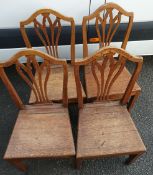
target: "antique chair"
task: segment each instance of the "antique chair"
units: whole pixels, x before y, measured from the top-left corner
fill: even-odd
[[[12,133],[4,158],[19,169],[23,171],[27,171],[27,166],[21,161],[25,159],[50,158],[66,158],[71,157],[75,155],[75,151],[71,128],[68,111],[67,104],[68,106],[67,88],[68,78],[68,73],[66,60],[62,59],[57,59],[42,52],[31,49],[27,49],[19,52],[7,61],[3,63],[0,63],[0,76],[2,80],[9,92],[15,103],[18,107],[20,109],[15,126]],[[5,68],[10,66],[15,65],[17,72],[25,82],[32,90],[35,96],[35,100],[32,104],[24,105],[22,101],[5,72]],[[51,98],[48,95],[48,82],[50,77],[55,75],[51,73],[54,66],[55,65],[61,66],[63,70],[63,85],[62,83],[63,95],[62,93],[63,104],[53,103]],[[20,58],[26,59],[26,63],[24,64],[20,62]],[[38,64],[37,58],[38,59],[42,58],[42,63]],[[37,76],[35,78],[34,74],[35,70],[37,72]]]
[[[27,20],[23,21],[20,22],[20,30],[24,41],[27,48],[32,48],[35,42],[38,42],[40,46],[44,46],[44,50],[48,54],[53,56],[57,58],[63,57],[61,52],[60,51],[59,43],[63,44],[63,41],[67,40],[66,41],[69,46],[70,44],[70,49],[67,54],[68,55],[69,54],[71,61],[72,65],[73,64],[75,57],[75,23],[73,19],[74,18],[64,16],[61,14],[53,10],[49,9],[41,9],[32,14]],[[51,91],[49,89],[48,94],[48,95],[52,97],[53,101],[61,101],[62,85],[62,71],[60,68],[56,67],[51,72],[55,75],[51,77],[50,78],[47,85],[57,87]],[[69,64],[68,69],[69,78],[68,85],[68,96],[69,102],[74,101],[76,101],[77,95],[75,86],[75,82],[73,70],[73,66]],[[35,94],[31,93],[30,102],[33,102],[34,95]],[[65,36],[64,30],[66,30],[66,34]],[[31,36],[29,36],[30,31],[31,32]],[[42,76],[44,77],[43,73]]]
[[[88,16],[84,16],[82,24],[83,42],[83,57],[85,57],[89,56],[90,47],[91,46],[87,44],[90,44],[94,42],[99,42],[99,48],[103,48],[102,47],[111,45],[112,40],[116,37],[116,40],[119,36],[123,36],[123,40],[121,46],[121,48],[125,49],[128,41],[132,26],[133,22],[133,13],[131,12],[127,12],[118,5],[114,3],[108,3],[106,4],[101,6],[94,12]],[[120,99],[122,96],[124,92],[128,82],[131,76],[129,72],[125,67],[123,71],[122,76],[117,79],[118,83],[122,82],[123,85],[118,88],[115,87],[111,89],[110,94],[112,97],[112,99]],[[90,68],[91,67],[86,67],[85,70],[85,74],[86,94],[88,98],[88,99],[92,98],[96,96],[95,86],[93,82],[94,82]],[[131,109],[139,95],[141,90],[137,83],[136,83],[132,91],[131,98],[129,105],[129,109]],[[120,31],[120,27],[122,20],[122,18],[128,19],[128,24],[124,23],[123,29],[124,27],[126,30],[125,34],[121,29]],[[93,28],[94,30],[93,34],[91,34],[90,29]],[[90,26],[86,27],[89,22],[91,22]],[[89,39],[88,41],[87,36],[87,34]],[[94,38],[92,38],[93,36],[94,34]]]
[[[146,149],[141,139],[130,114],[127,108],[127,105],[131,95],[132,91],[142,67],[143,59],[142,57],[136,57],[129,54],[124,50],[120,48],[110,47],[104,47],[98,51],[94,54],[81,60],[76,60],[75,65],[75,73],[79,108],[80,106],[78,126],[77,146],[76,155],[77,167],[79,168],[83,159],[113,156],[129,155],[129,159],[125,163],[130,163],[143,153],[144,153]],[[81,89],[81,84],[79,76],[79,72],[80,66],[90,66],[91,68],[94,79],[96,96],[95,101],[92,103],[83,104],[83,101]],[[122,96],[121,100],[112,101],[112,97],[110,95],[111,90],[115,85],[119,90],[121,85],[123,86],[122,82],[118,82],[119,77],[124,73],[124,68],[128,60],[135,65],[135,68],[128,83]]]

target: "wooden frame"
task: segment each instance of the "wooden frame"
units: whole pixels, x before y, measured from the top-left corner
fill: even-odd
[[[117,63],[118,61],[116,62],[113,61],[112,58],[115,53],[119,54],[119,61],[120,61],[126,62],[125,61],[123,58],[125,58],[130,61],[134,62],[137,64],[137,68],[134,72],[133,76],[132,76],[127,88],[124,95],[123,99],[121,100],[122,104],[127,104],[130,98],[131,93],[135,83],[138,78],[138,76],[141,70],[143,61],[142,57],[136,57],[131,55],[124,50],[119,48],[113,47],[104,47],[91,56],[85,58],[81,60],[76,60],[74,69],[75,73],[76,82],[78,98],[79,107],[82,108],[83,106],[83,102],[82,93],[80,90],[81,84],[79,76],[79,72],[80,66],[85,66],[92,62],[100,60],[101,60],[103,57],[105,61],[105,55],[111,55],[111,56],[107,58],[110,59],[110,63],[113,62],[113,64]],[[109,98],[109,94],[107,94],[107,99]],[[103,71],[105,68],[106,67],[102,67]],[[123,66],[122,68],[121,72],[123,70]],[[114,80],[111,85],[112,86],[113,82],[114,84]],[[125,65],[125,63],[124,63],[124,67]],[[105,73],[104,71],[103,74]],[[121,62],[120,64],[122,64]]]
[[[17,53],[7,61],[0,64],[0,77],[8,90],[9,93],[15,103],[20,110],[17,119],[16,123],[14,128],[5,154],[4,159],[8,161],[22,171],[27,171],[27,166],[21,160],[35,158],[33,159],[42,158],[67,158],[75,156],[75,151],[73,139],[67,106],[68,106],[67,86],[68,82],[68,72],[67,63],[65,59],[57,59],[51,56],[40,51],[35,50],[31,49],[27,49]],[[15,65],[18,73],[28,86],[31,88],[35,95],[35,103],[28,105],[24,105],[22,101],[17,92],[8,78],[5,72],[4,68],[11,66],[11,65]],[[63,104],[57,104],[52,101],[48,96],[47,86],[50,74],[52,76],[55,75],[50,73],[53,65],[60,65],[63,69]],[[24,56],[26,59],[26,63],[24,64],[20,62],[20,58]],[[38,65],[37,57],[42,58],[42,63]],[[42,72],[46,71],[45,79],[42,79]],[[38,74],[36,82],[35,72],[39,73]]]
[[[130,155],[126,163],[131,163],[139,156],[146,151],[146,149],[141,139],[128,110],[127,111],[127,106],[130,99],[133,87],[137,80],[142,67],[143,62],[143,58],[130,55],[129,53],[122,49],[108,46],[110,47],[105,47],[96,52],[91,56],[76,61],[74,69],[75,74],[77,91],[78,97],[78,104],[80,109],[79,113],[78,134],[77,144],[76,161],[76,167],[80,168],[82,160],[93,158],[114,156],[125,155]],[[94,103],[83,104],[83,99],[81,89],[81,85],[80,81],[79,72],[80,66],[90,66],[91,66],[93,76],[94,76],[97,89],[97,95]],[[114,83],[119,77],[122,73],[127,60],[136,64],[135,69],[133,73],[121,100],[119,101],[112,101],[109,97],[109,93]],[[126,137],[124,143],[121,137],[125,137],[127,135],[131,140]],[[97,69],[101,76],[100,77],[95,69]],[[117,54],[119,59],[113,57]],[[110,69],[107,73],[106,71],[106,67]],[[104,76],[105,73],[108,76]],[[104,148],[104,144],[106,145]]]
[[[27,49],[29,50],[24,50],[19,52],[7,61],[3,63],[0,63],[0,69],[1,77],[3,82],[7,88],[9,92],[17,106],[21,108],[22,110],[23,103],[17,93],[13,86],[9,80],[4,70],[5,67],[8,67],[14,64],[18,65],[16,66],[17,70],[20,75],[29,86],[34,90],[32,86],[24,75],[22,74],[21,73],[20,69],[23,68],[23,69],[29,76],[31,80],[34,80],[34,74],[32,78],[32,69],[30,72],[31,67],[28,67],[30,63],[33,63],[35,67],[36,71],[40,72],[39,73],[39,84],[37,85],[37,82],[34,82],[34,85],[37,86],[41,86],[39,87],[40,88],[36,87],[35,94],[37,97],[38,98],[35,103],[52,103],[52,101],[49,101],[47,95],[46,89],[50,71],[50,69],[52,68],[48,67],[48,73],[46,76],[46,80],[44,86],[44,93],[43,91],[41,85],[42,87],[42,79],[41,74],[43,70],[43,66],[54,64],[61,65],[63,66],[64,74],[63,79],[64,77],[63,86],[63,102],[64,106],[67,106],[68,104],[67,89],[68,78],[67,65],[66,60],[62,59],[58,59],[58,60],[51,56],[40,51],[38,51],[31,49]],[[27,57],[27,65],[28,69],[21,63],[19,62],[19,58],[23,57],[23,56]],[[36,60],[34,56],[38,56],[44,59],[45,62],[40,67]],[[46,94],[46,97],[42,97],[45,96]]]
[[[118,5],[114,3],[107,3],[101,6],[97,9],[91,14],[88,16],[84,16],[83,19],[82,24],[83,42],[83,57],[87,57],[88,55],[87,30],[86,26],[88,21],[92,20],[92,19],[96,18],[96,20],[100,20],[100,21],[103,20],[102,28],[105,28],[106,26],[106,21],[109,16],[110,18],[110,22],[109,26],[110,28],[109,35],[105,36],[107,34],[103,33],[103,36],[100,36],[99,30],[97,25],[96,28],[98,35],[100,47],[103,46],[108,46],[110,43],[117,29],[118,28],[121,21],[120,16],[121,18],[121,15],[129,17],[129,21],[126,33],[123,40],[121,48],[125,49],[127,44],[132,27],[134,15],[133,12],[128,12],[123,9],[123,8]],[[118,12],[118,13],[113,19],[112,12],[113,10],[117,10]],[[99,14],[103,12],[105,12],[104,17],[103,19],[99,16],[101,15]],[[115,25],[115,29],[113,32],[112,31],[112,28],[115,23],[116,21],[117,23],[116,27]],[[106,40],[109,40],[109,43],[108,41],[105,43],[105,37],[107,37]],[[97,23],[98,21],[96,21],[96,24],[97,24]],[[111,36],[111,31],[112,32],[112,35]],[[109,38],[110,36],[110,40]]]
[[[88,50],[88,46],[87,33],[88,33],[87,28],[87,23],[90,21],[95,19],[95,26],[99,42],[99,48],[110,45],[113,38],[121,22],[121,16],[125,16],[129,19],[124,38],[122,43],[121,48],[125,49],[127,44],[132,27],[133,21],[133,16],[134,18],[133,12],[128,12],[118,5],[114,3],[107,3],[97,8],[93,13],[88,16],[84,16],[83,19],[82,23],[83,43],[83,56],[84,58],[88,56],[89,56]],[[88,99],[96,97],[95,96],[94,92],[95,87],[94,87],[91,82],[90,86],[89,83],[91,77],[90,72],[87,67],[85,70],[85,79],[86,85],[88,88],[86,87],[86,94]],[[138,94],[140,94],[141,89],[137,83],[136,83],[132,93],[131,96],[131,100],[129,105],[129,109],[132,109],[134,103],[138,97]],[[126,82],[122,89],[118,89],[120,90],[118,91],[115,89],[112,90],[112,95],[111,93],[112,99],[116,100],[120,99],[124,91],[124,86],[126,86]],[[123,78],[121,79],[125,79],[125,81],[130,78],[130,74],[126,68],[124,69]],[[108,25],[107,23],[108,19],[109,21]],[[107,27],[107,31],[106,33],[106,29]],[[118,80],[121,81],[123,80]]]
[[[67,17],[63,15],[58,12],[51,9],[40,9],[31,15],[27,20],[23,21],[20,22],[20,29],[22,36],[27,48],[32,48],[32,44],[31,44],[27,34],[26,31],[26,26],[30,24],[34,24],[34,29],[36,34],[40,40],[45,49],[47,53],[48,54],[54,57],[59,58],[58,50],[58,46],[61,32],[62,32],[62,28],[61,21],[64,21],[69,23],[71,27],[71,39],[70,43],[71,47],[70,55],[71,59],[71,65],[68,66],[69,81],[68,82],[68,95],[69,101],[67,102],[73,102],[77,101],[77,95],[75,85],[75,80],[73,70],[73,66],[72,66],[75,61],[75,23],[73,18],[71,17]],[[57,89],[53,89],[53,92],[49,91],[49,96],[51,96],[54,102],[61,102],[61,91],[60,87],[62,86],[61,77],[62,76],[60,68],[56,67],[55,68],[52,72],[55,76],[50,79],[49,80],[49,86],[55,86],[54,82],[56,82]],[[31,93],[29,101],[29,103],[33,103],[34,94],[32,93]],[[38,21],[37,18],[39,19],[39,17],[43,17],[41,21]],[[48,31],[47,29],[49,29],[49,33]],[[55,19],[52,18],[55,17]],[[85,97],[85,92],[84,95]]]
[[[65,21],[70,23],[71,29],[71,61],[73,64],[75,57],[75,23],[73,18],[71,17],[67,17],[63,15],[58,12],[51,9],[40,9],[31,15],[27,20],[23,21],[20,22],[20,30],[25,43],[27,48],[32,48],[32,46],[30,42],[25,29],[26,25],[29,25],[30,23],[34,23],[36,33],[42,42],[45,47],[48,54],[58,58],[58,44],[60,35],[62,28],[60,21],[61,20]],[[46,21],[49,23],[50,30],[51,30],[52,39],[50,42],[46,29],[47,28]],[[41,29],[45,37],[47,42],[46,43],[41,34],[38,30],[38,26]],[[43,17],[42,24],[37,21],[37,17],[39,16],[41,16]],[[56,39],[54,37],[54,31],[57,27],[58,28],[58,32],[56,36]],[[56,17],[55,21],[52,21],[49,15],[52,15]],[[55,41],[53,40],[55,39]]]

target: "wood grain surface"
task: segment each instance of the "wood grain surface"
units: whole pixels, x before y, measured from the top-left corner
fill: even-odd
[[[77,90],[79,108],[80,108],[79,114],[78,131],[77,146],[76,157],[76,167],[80,169],[81,164],[84,159],[112,156],[129,155],[129,157],[126,163],[131,163],[143,153],[146,151],[144,144],[137,130],[129,112],[127,108],[130,98],[134,88],[136,88],[136,82],[141,71],[143,62],[143,58],[134,56],[130,54],[123,49],[107,46],[109,47],[104,47],[96,52],[91,56],[82,59],[75,62],[75,74]],[[96,84],[92,91],[96,97],[94,102],[87,104],[83,104],[83,99],[79,74],[80,66],[90,66],[88,70],[91,72],[92,78],[90,76],[89,79],[93,82],[85,84],[91,87],[94,83]],[[130,74],[126,71],[125,66],[127,61],[129,61],[136,66],[131,76],[126,76]],[[114,101],[114,96],[119,99],[119,101]],[[115,96],[116,94],[119,96]]]
[[[48,84],[48,94],[49,98],[56,102],[61,102],[62,100],[62,94],[63,88],[62,90],[63,84],[63,80],[62,67],[57,67],[57,66],[53,68],[51,74],[53,75],[49,77]],[[72,66],[68,64],[68,102],[77,102],[77,94],[75,80],[73,66]],[[31,103],[35,101],[35,97],[33,91],[31,91],[30,100],[29,98],[29,103]],[[83,87],[82,88],[83,98],[87,97],[86,96]],[[42,75],[42,79],[44,79],[45,75],[45,71]],[[36,81],[38,81],[37,72],[35,76]]]
[[[71,127],[68,110],[67,105],[68,107],[67,85],[68,81],[68,71],[67,64],[66,60],[62,59],[57,59],[54,57],[37,50],[30,49],[26,49],[17,53],[8,60],[0,64],[0,76],[2,80],[9,92],[13,100],[20,110],[7,148],[4,157],[8,161],[17,168],[22,171],[27,171],[27,166],[21,161],[24,159],[35,158],[33,159],[42,158],[57,158],[62,157],[66,158],[71,157],[75,155],[75,151],[74,144]],[[34,93],[35,99],[34,103],[30,105],[25,105],[22,101],[11,82],[7,76],[4,68],[11,66],[11,65],[15,65],[18,74]],[[52,99],[48,95],[48,86],[47,86],[49,77],[52,76],[52,69],[51,65],[57,66],[61,66],[63,75],[63,76],[58,78],[62,78],[61,93],[62,99],[61,104],[57,104],[53,103]],[[24,64],[19,61],[21,57],[26,59],[26,63]],[[42,59],[42,63],[40,65],[37,59],[38,57]],[[36,71],[37,76],[34,75]],[[41,75],[45,73],[44,77]]]
[[[122,98],[126,89],[128,84],[131,77],[131,75],[127,69],[125,68],[124,68],[122,73],[114,83],[110,91],[109,95],[109,99],[114,100],[118,100]],[[97,87],[95,81],[95,80],[91,71],[91,67],[90,66],[86,66],[85,69],[86,85],[89,88],[85,89],[87,90],[88,98],[95,98],[97,94]],[[131,96],[134,96],[136,93],[141,91],[141,89],[137,82],[136,82],[133,89],[132,90]],[[106,77],[108,74],[109,69],[107,68],[106,67],[105,75],[104,79],[106,79]],[[99,74],[97,69],[96,71],[97,75],[99,78],[100,80],[100,72]]]
[[[106,3],[98,8],[91,14],[88,16],[84,16],[82,24],[83,42],[83,56],[84,58],[88,56],[89,56],[89,50],[88,45],[90,42],[87,38],[88,31],[86,27],[87,23],[91,21],[93,22],[94,20],[95,24],[95,31],[97,35],[96,43],[98,41],[99,45],[99,49],[105,46],[113,45],[112,41],[114,36],[116,35],[118,28],[119,28],[123,18],[125,18],[129,21],[126,27],[126,31],[124,34],[124,38],[121,45],[121,48],[125,49],[129,38],[132,27],[134,15],[133,12],[129,12],[125,11],[122,7],[115,3]],[[121,99],[127,86],[128,80],[129,80],[131,76],[125,66],[122,76],[119,77],[112,88],[110,94],[110,99],[115,100]],[[95,96],[96,90],[95,92],[96,86],[94,82],[93,77],[93,76],[91,72],[88,67],[85,67],[85,74],[86,90],[87,98],[94,98]],[[129,108],[130,110],[134,105],[134,104],[140,93],[141,89],[137,83],[136,84],[132,92],[131,96],[135,96],[134,99]],[[117,86],[121,80],[124,84],[118,88],[117,87]],[[98,78],[100,78],[100,74],[97,74]],[[108,66],[105,71],[107,71],[109,70],[107,70]]]
[[[119,102],[106,102],[102,103],[85,104],[83,109],[80,110],[79,117],[78,135],[77,148],[77,158],[82,158],[86,159],[87,158],[109,156],[132,154],[140,152],[144,152],[146,149],[133,122],[131,117],[125,106],[121,106]]]
[[[39,105],[25,106],[25,110],[20,110],[11,138],[9,142],[7,150],[5,154],[4,159],[35,158],[58,157],[67,157],[75,155],[75,151],[72,134],[71,129],[70,121],[69,120],[68,109],[63,107],[61,104],[56,104],[52,105]]]

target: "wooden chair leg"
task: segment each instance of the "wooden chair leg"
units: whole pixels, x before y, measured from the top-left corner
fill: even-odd
[[[133,107],[140,94],[140,92],[138,92],[133,96],[132,96],[128,105],[128,111],[130,111]]]
[[[143,154],[144,153],[138,153],[140,154],[129,155],[129,156],[125,162],[126,165],[129,165],[134,162],[137,158]]]
[[[10,160],[7,159],[8,162],[13,165],[18,169],[21,171],[26,172],[28,168],[27,167],[21,160],[17,159],[8,159]]]
[[[76,159],[76,169],[79,169],[77,170],[81,169],[82,161],[81,159]]]

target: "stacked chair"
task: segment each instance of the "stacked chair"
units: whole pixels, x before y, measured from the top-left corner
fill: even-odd
[[[133,21],[133,13],[126,11],[116,4],[112,3],[108,3],[98,8],[92,15],[83,17],[82,27],[83,37],[83,59],[75,59],[75,24],[73,18],[64,16],[57,12],[50,9],[45,9],[39,10],[32,15],[26,20],[20,23],[21,34],[28,49],[19,52],[5,62],[0,64],[0,76],[15,103],[20,110],[4,158],[19,169],[23,171],[27,171],[27,167],[22,161],[26,159],[51,158],[65,158],[76,157],[76,167],[80,169],[82,160],[103,157],[128,155],[129,157],[126,161],[128,164],[132,162],[139,156],[146,151],[146,149],[129,112],[139,95],[141,90],[136,82],[141,71],[143,61],[142,57],[133,56],[125,51],[131,30]],[[25,82],[31,89],[31,93],[28,106],[24,104],[5,72],[5,68],[14,65],[18,73]],[[60,36],[62,32],[62,20],[67,22],[71,25],[70,37],[66,37],[70,40],[70,52],[71,64],[69,64],[60,56],[59,51]],[[76,151],[74,144],[68,110],[68,102],[78,102],[79,109],[77,142]],[[89,54],[87,35],[87,24],[89,20],[94,20],[96,32],[95,33],[98,38],[99,44],[99,48],[95,53]],[[122,16],[128,17],[129,21],[121,48],[114,47],[111,43],[120,25]],[[28,35],[28,24],[33,25],[33,33],[39,41],[41,46],[43,45],[46,53],[33,49],[33,41]],[[80,67],[84,67],[85,89],[85,93],[80,78]],[[129,73],[126,67],[126,62],[130,62],[136,65],[132,74]],[[19,62],[24,56],[25,64]],[[85,96],[87,104],[83,104]]]

